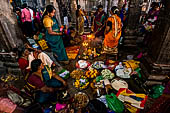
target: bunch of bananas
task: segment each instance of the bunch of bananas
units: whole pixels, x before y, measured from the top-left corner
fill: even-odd
[[[90,87],[93,89],[97,88],[95,87],[96,81],[96,79],[93,80],[93,81],[93,82],[90,83]]]
[[[93,69],[86,71],[86,77],[89,78],[94,78],[98,75],[98,71],[96,69]]]

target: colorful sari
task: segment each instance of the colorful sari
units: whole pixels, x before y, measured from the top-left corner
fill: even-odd
[[[55,78],[52,77],[52,69],[48,66],[46,65],[42,71],[43,79],[43,80],[48,87],[58,88],[62,86],[62,82],[61,82]]]
[[[93,27],[93,32],[97,34],[95,35],[96,37],[103,36],[104,36],[105,23],[106,15],[104,11],[103,12],[102,11],[99,15],[97,11],[94,15],[93,25],[94,29]]]
[[[26,89],[30,91],[33,90],[35,91],[31,93],[35,93],[35,98],[37,102],[42,103],[46,102],[50,99],[51,101],[56,99],[56,97],[57,97],[55,92],[51,93],[49,92],[45,92],[47,93],[40,91],[42,90],[37,90],[40,89],[45,85],[49,87],[58,88],[62,86],[62,83],[58,80],[52,77],[52,71],[50,67],[47,66],[46,65],[42,71],[42,74],[39,74],[35,72],[31,74],[29,78],[28,77],[27,85],[24,87],[28,88]]]
[[[107,33],[105,33],[104,46],[105,47],[110,48],[114,49],[112,48],[117,48],[119,40],[121,36],[121,29],[122,25],[121,20],[117,15],[113,15],[107,19],[107,23],[108,21],[112,23],[110,31]]]
[[[80,12],[80,17],[79,15],[77,19],[78,21],[78,33],[79,35],[83,35],[84,31],[84,19],[83,15],[84,15],[82,11],[80,9],[79,14]]]
[[[47,32],[49,31],[46,31],[46,39],[51,48],[53,53],[57,55],[57,59],[60,61],[67,61],[68,59],[64,46],[63,41],[61,36],[57,36],[51,35]],[[45,28],[51,27],[53,31],[59,33],[60,31],[60,30],[57,20],[55,18],[51,18],[47,15],[46,15],[43,20],[43,25],[44,23]]]

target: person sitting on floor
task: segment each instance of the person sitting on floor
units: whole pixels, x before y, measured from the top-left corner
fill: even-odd
[[[60,90],[66,87],[67,83],[64,80],[54,73],[52,71],[48,66],[44,66],[41,60],[40,59],[36,59],[31,62],[31,73],[28,78],[27,83],[28,83],[27,85],[31,86],[33,89],[37,91],[35,97],[36,101],[40,103],[41,104],[47,102],[49,100],[54,101],[52,100],[56,100],[57,94],[56,96],[56,91]]]
[[[23,75],[27,75],[25,74],[29,73],[30,69],[26,67],[30,66],[29,65],[28,57],[30,53],[28,49],[26,48],[21,48],[23,49],[19,49],[18,52],[19,59],[18,60],[19,67],[21,70]]]
[[[79,44],[81,41],[80,37],[76,35],[76,31],[74,27],[70,27],[68,28],[66,33],[64,33],[63,38],[63,42],[65,47],[67,47]]]
[[[28,72],[30,72],[31,66],[31,62],[35,59],[41,59],[41,61],[45,64],[43,65],[47,65],[51,68],[52,66],[53,68],[56,67],[55,69],[58,71],[61,71],[63,69],[59,63],[55,61],[53,61],[46,53],[39,51],[41,50],[36,50],[32,48],[28,45],[26,43],[26,49],[25,47],[20,50],[19,51],[19,58],[18,63],[20,68],[23,73],[23,75],[27,75]],[[29,51],[32,50],[32,52]]]

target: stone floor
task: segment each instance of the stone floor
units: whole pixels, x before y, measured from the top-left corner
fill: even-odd
[[[132,55],[136,56],[138,54],[142,51],[141,48],[137,47],[120,47],[119,52],[119,54],[118,61],[122,61],[126,59],[127,55]],[[74,80],[72,78],[68,78],[70,79],[67,79],[68,87],[68,91],[72,97],[73,96],[75,96],[73,95],[77,93],[81,90],[76,89],[73,85]],[[76,69],[76,62],[78,61],[78,57],[74,60],[70,60],[70,63],[67,65],[63,65],[63,67],[71,72],[75,69]],[[127,82],[129,83],[130,87],[130,89],[136,93],[139,92],[143,92],[140,90],[140,86],[138,86],[132,81],[134,80],[128,80]],[[145,113],[150,107],[154,101],[153,99],[149,98],[146,104],[145,105],[145,109],[141,111],[141,113]],[[88,95],[89,99],[91,99],[95,98],[93,94],[92,95],[93,90],[89,87],[87,89],[80,91],[86,93]],[[104,61],[107,59],[102,55],[94,59],[88,61],[90,62],[93,63],[91,62],[102,60],[100,61]],[[23,80],[19,80],[21,81],[16,81],[14,84],[19,88],[21,88],[23,86],[24,82]],[[106,57],[109,59],[115,60],[115,58],[111,56]]]
[[[124,47],[120,47],[119,52],[119,54],[118,61],[122,61],[126,59],[127,55],[132,55],[136,56],[138,54],[142,51],[139,47],[128,47],[130,48]],[[75,81],[71,78],[70,78],[67,80],[68,84],[68,90],[71,96],[72,96],[78,92],[81,90],[76,89],[73,85],[73,81]],[[137,86],[133,80],[130,80],[132,79],[126,81],[129,83],[130,89],[136,93],[140,93],[144,92],[140,89],[140,86]],[[71,72],[75,69],[76,69],[75,65],[76,65],[77,60],[78,62],[78,58],[74,59],[76,60],[71,60],[69,65],[62,66],[64,67],[64,68],[69,70]],[[141,113],[145,113],[151,106],[154,101],[154,99],[148,98],[148,100],[145,106],[145,109],[141,111]],[[94,97],[92,93],[93,91],[90,87],[89,87],[86,89],[81,91],[85,93],[89,96],[90,100],[91,99],[95,98]],[[98,60],[105,61],[106,59],[102,54],[101,56],[96,58],[92,60],[89,60],[89,62],[100,61]],[[115,58],[113,57],[106,57],[109,59],[115,60]]]

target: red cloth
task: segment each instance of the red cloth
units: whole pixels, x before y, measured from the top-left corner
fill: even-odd
[[[45,86],[44,82],[42,81],[40,77],[34,74],[30,75],[30,77],[28,79],[28,83],[34,86],[39,89],[40,89],[44,86]]]
[[[19,58],[18,62],[19,66],[19,67],[21,70],[25,70],[29,65],[29,64],[28,60],[27,60],[23,58]]]

